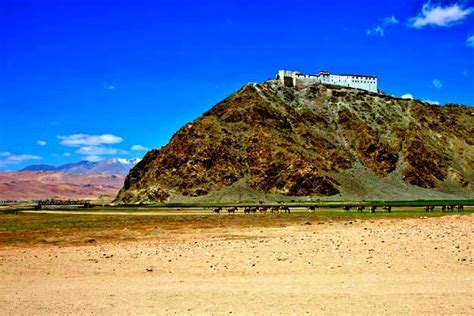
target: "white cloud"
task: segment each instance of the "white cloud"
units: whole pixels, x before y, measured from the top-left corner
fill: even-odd
[[[1,159],[0,160],[0,166],[4,166],[13,164],[17,164],[25,161],[32,160],[39,160],[43,158],[41,157],[36,155],[26,154],[21,154],[15,155],[8,152],[1,152],[0,156],[5,158]]]
[[[80,147],[76,152],[76,153],[86,155],[110,155],[123,154],[127,154],[128,152],[126,151],[110,147],[96,146],[83,146],[85,147]]]
[[[84,160],[92,162],[94,162],[98,161],[103,160],[103,157],[101,157],[97,155],[89,155],[85,157]]]
[[[123,150],[110,147],[98,146],[84,146],[77,149],[76,152],[78,154],[85,155],[84,160],[91,161],[99,161],[104,159],[106,159],[101,156],[105,155],[117,155],[128,154],[128,151]]]
[[[63,156],[68,157],[72,156],[71,155],[71,154],[72,153],[67,152],[63,153]]]
[[[426,100],[421,101],[424,102],[436,105],[440,105],[441,104],[437,101],[433,101],[428,99]]]
[[[384,36],[384,29],[382,27],[378,26],[366,30],[367,35],[371,36],[375,36],[378,35],[382,37]]]
[[[103,88],[107,90],[115,90],[116,88],[115,82],[114,84],[113,82],[111,83],[104,82],[103,84]]]
[[[442,27],[449,27],[453,25],[457,24],[461,22],[470,14],[474,12],[474,8],[469,8],[463,9],[463,6],[461,2],[452,4],[444,7],[440,4],[434,5],[429,1],[423,5],[421,12],[416,17],[410,18],[408,22],[412,27],[417,28],[422,28],[428,26],[428,25]]]
[[[75,134],[67,136],[57,136],[58,139],[60,139],[60,144],[71,147],[90,146],[94,146],[106,144],[113,144],[120,143],[124,140],[121,137],[110,134],[95,135],[81,134]]]
[[[466,46],[469,47],[474,47],[474,35],[469,37],[468,37],[466,41]]]
[[[403,99],[409,99],[413,100],[413,95],[408,93],[409,94],[405,94],[400,97]]]
[[[7,156],[7,160],[15,162],[20,162],[28,160],[38,160],[43,159],[39,156],[28,154],[21,154],[19,155],[11,155]]]
[[[47,142],[43,140],[38,140],[37,139],[36,144],[40,146],[44,146],[47,145]]]
[[[442,82],[438,79],[433,79],[432,83],[435,88],[439,89],[443,87],[443,86]]]
[[[147,147],[140,145],[135,145],[131,146],[130,150],[135,151],[147,151],[151,150]]]
[[[398,24],[399,22],[396,18],[395,16],[390,16],[392,17],[386,17],[384,20],[384,25],[389,25]]]
[[[381,25],[377,25],[372,28],[366,30],[366,34],[370,36],[378,36],[383,37],[385,34],[385,28],[391,25],[394,25],[399,23],[395,16],[391,16],[383,19],[383,21]]]
[[[104,146],[123,142],[123,138],[110,134],[93,135],[85,134],[71,134],[73,135],[61,136],[56,136],[60,140],[60,144],[70,147],[77,147],[76,153],[85,156],[84,160],[93,161],[103,160],[102,155],[107,155],[128,154],[128,151],[106,146]],[[63,153],[66,157],[70,156],[70,153]]]

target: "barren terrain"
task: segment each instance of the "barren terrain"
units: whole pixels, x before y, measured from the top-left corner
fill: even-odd
[[[256,202],[339,200],[400,200],[472,198],[474,178],[474,118],[471,107],[452,104],[441,106],[348,88],[316,84],[303,89],[286,87],[273,81],[257,84],[248,84],[214,106],[200,117],[179,129],[165,146],[148,152],[141,161],[130,170],[115,201],[123,203],[155,202],[180,203],[217,202],[221,203]]]
[[[11,172],[0,172],[0,200],[22,200],[45,199],[91,199],[95,200],[99,199],[112,200],[123,185],[124,175],[98,174],[76,174],[60,172],[40,171],[13,171]]]
[[[173,216],[108,216],[108,227],[98,225],[107,216],[87,215],[91,222],[85,222],[83,215],[20,214],[3,216],[4,223],[18,223],[1,230],[0,267],[0,305],[4,314],[163,314],[167,313],[190,314],[214,313],[219,314],[259,313],[362,314],[472,314],[474,310],[474,273],[472,264],[473,214],[411,218],[369,217],[320,217],[313,215],[272,216],[258,215]],[[27,234],[19,228],[21,220],[31,233],[43,233],[44,240],[38,244],[21,242]],[[48,228],[40,228],[44,216],[52,226]]]

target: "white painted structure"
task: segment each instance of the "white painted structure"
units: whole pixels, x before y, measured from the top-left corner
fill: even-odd
[[[277,77],[278,81],[287,86],[302,88],[318,83],[335,85],[360,89],[376,93],[378,92],[377,81],[377,76],[372,76],[361,75],[343,74],[335,75],[325,71],[320,71],[320,73],[315,75],[306,75],[296,71],[279,70]]]

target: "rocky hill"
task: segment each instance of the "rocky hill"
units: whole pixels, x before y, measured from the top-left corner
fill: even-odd
[[[122,203],[152,202],[255,201],[338,199],[415,199],[474,197],[474,108],[452,104],[441,106],[410,100],[404,100],[361,90],[317,84],[304,89],[289,88],[272,81],[259,84],[249,84],[216,105],[201,117],[181,128],[163,149],[150,151],[129,173],[116,201]]]

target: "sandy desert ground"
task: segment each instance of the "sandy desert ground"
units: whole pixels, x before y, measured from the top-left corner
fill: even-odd
[[[0,200],[23,200],[46,199],[88,199],[95,200],[99,199],[112,200],[123,185],[125,176],[120,174],[77,174],[60,172],[38,171],[13,171],[11,172],[0,172]]]
[[[195,228],[185,224],[181,229],[163,229],[158,226],[145,236],[139,230],[125,228],[113,234],[129,237],[124,239],[91,240],[82,244],[61,245],[5,246],[0,249],[0,304],[3,314],[214,314],[417,314],[474,314],[474,278],[472,245],[474,214],[427,218],[391,219],[359,219],[336,221],[281,221],[276,225],[246,226],[233,225]]]

